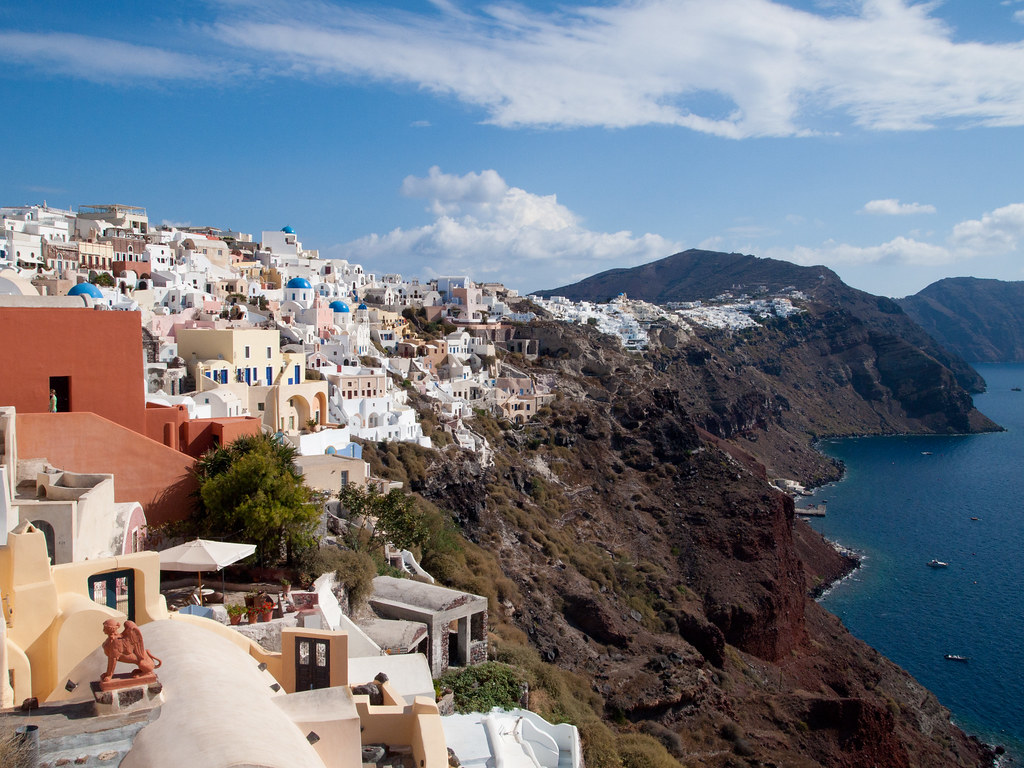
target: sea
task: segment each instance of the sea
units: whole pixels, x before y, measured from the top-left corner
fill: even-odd
[[[906,436],[851,438],[822,442],[820,449],[845,463],[846,473],[842,481],[819,488],[812,497],[797,503],[827,503],[827,515],[810,522],[822,535],[862,556],[862,566],[822,596],[821,604],[840,618],[851,632],[903,667],[935,694],[961,728],[992,745],[1002,745],[1008,750],[1003,765],[1024,765],[1024,425],[1024,392],[1011,389],[1024,386],[1024,364],[979,364],[975,366],[986,382],[988,391],[974,397],[976,407],[1007,430],[1001,433],[961,436]],[[933,559],[948,563],[947,568],[932,568],[926,564]],[[966,656],[967,662],[947,660],[945,654]]]

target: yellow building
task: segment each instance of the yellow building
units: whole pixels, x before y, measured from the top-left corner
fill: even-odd
[[[326,381],[305,381],[305,355],[301,353],[281,353],[280,348],[280,335],[278,331],[252,328],[229,328],[225,329],[180,329],[177,335],[178,351],[195,380],[198,392],[226,387],[247,404],[249,413],[261,417],[264,425],[272,430],[293,434],[305,429],[310,419],[319,425],[327,422],[328,385]]]
[[[350,679],[348,636],[345,632],[296,627],[282,627],[282,653],[269,652],[231,628],[210,619],[176,613],[169,615],[159,589],[159,554],[153,552],[51,567],[43,535],[25,522],[0,545],[0,597],[5,619],[0,629],[0,705],[6,709],[35,697],[40,704],[27,718],[0,715],[0,738],[7,738],[18,724],[38,724],[39,761],[48,763],[56,757],[78,764],[117,764],[127,768],[175,768],[186,765],[220,768],[253,764],[270,768],[361,768],[364,747],[381,744],[394,754],[408,754],[420,768],[444,768],[449,762],[439,709],[431,696],[401,694],[393,681]],[[103,621],[132,619],[139,625],[147,649],[158,662],[158,686],[136,696],[117,696],[120,708],[138,724],[130,729],[121,714],[85,718],[82,705],[93,701],[92,685],[105,670]],[[352,685],[373,683],[379,700]],[[67,756],[67,744],[75,744],[75,755]]]

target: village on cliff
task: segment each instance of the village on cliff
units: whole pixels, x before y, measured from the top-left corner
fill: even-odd
[[[463,450],[487,467],[491,445],[471,419],[481,412],[514,426],[529,420],[558,394],[528,369],[540,350],[525,329],[539,314],[557,321],[594,325],[630,350],[645,350],[653,326],[742,329],[765,317],[798,314],[801,294],[722,296],[663,308],[622,296],[602,304],[528,295],[463,275],[427,279],[366,272],[362,266],[305,249],[291,226],[254,235],[216,228],[152,226],[143,207],[102,204],[64,210],[42,205],[0,208],[0,348],[5,372],[0,381],[0,639],[0,732],[29,749],[37,765],[328,766],[580,766],[580,737],[572,725],[551,725],[526,708],[454,715],[451,698],[433,684],[448,670],[487,661],[488,599],[438,585],[410,551],[384,541],[385,558],[404,577],[376,576],[367,600],[371,612],[355,615],[335,573],[233,606],[215,572],[254,551],[214,541],[199,560],[174,560],[172,543],[151,533],[192,514],[196,459],[243,438],[265,436],[288,448],[305,485],[334,500],[347,487],[392,491],[397,484],[372,476],[363,443],[406,443]],[[183,586],[207,575],[176,607],[167,588],[176,570]]]

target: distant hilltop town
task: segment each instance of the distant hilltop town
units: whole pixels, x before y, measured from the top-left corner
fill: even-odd
[[[83,307],[140,312],[143,330],[147,408],[184,408],[191,419],[252,418],[295,443],[303,455],[331,453],[359,457],[360,450],[351,438],[431,444],[408,401],[412,392],[429,399],[441,430],[462,448],[487,454],[486,439],[463,424],[463,418],[482,408],[517,424],[526,421],[554,395],[499,351],[535,356],[535,341],[517,338],[517,327],[543,311],[558,320],[594,325],[632,350],[645,350],[652,323],[737,329],[755,325],[754,316],[787,316],[800,311],[787,297],[718,296],[707,306],[694,302],[662,308],[621,295],[607,304],[525,297],[499,283],[476,284],[469,276],[445,276],[424,280],[393,274],[375,275],[346,260],[321,258],[317,250],[306,249],[291,226],[254,235],[215,227],[151,226],[145,208],[121,204],[80,206],[77,212],[43,205],[0,208],[0,304]],[[56,384],[58,408],[70,397]]]

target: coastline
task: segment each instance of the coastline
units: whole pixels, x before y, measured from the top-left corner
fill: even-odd
[[[1008,742],[1002,741],[996,733],[987,730],[975,722],[966,722],[956,712],[949,710],[949,721],[974,741],[988,749],[989,765],[1000,768],[1018,765],[1021,756],[1017,751],[1018,743],[1011,737]],[[886,433],[833,435],[813,439],[811,444],[814,449],[841,467],[840,477],[808,488],[816,493],[829,484],[847,479],[848,469],[845,462],[829,455],[824,448],[826,443],[842,440],[885,437],[920,438],[952,438],[1003,433],[1008,431],[1006,427],[997,424],[999,429],[952,433]],[[869,557],[866,553],[849,548],[821,534],[824,539],[843,557],[850,563],[849,569],[841,576],[827,583],[822,583],[812,591],[812,598],[827,611],[836,615],[825,603],[830,595],[845,581],[850,578],[865,564]],[[904,668],[902,663],[894,662]]]
[[[828,581],[823,581],[811,590],[810,597],[819,603],[824,598],[836,588],[859,570],[868,556],[848,548],[836,541],[823,537],[826,542],[833,547],[838,554],[848,566],[845,572]]]

